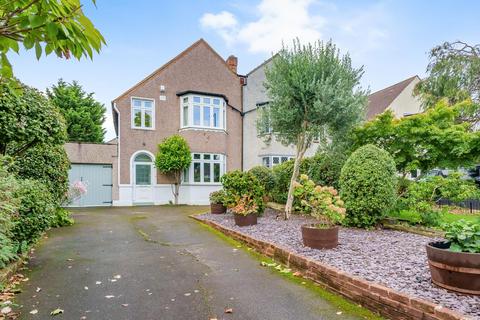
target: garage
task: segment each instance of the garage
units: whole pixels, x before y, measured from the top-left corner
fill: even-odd
[[[87,186],[87,193],[83,195],[78,199],[77,199],[69,206],[76,207],[99,206],[110,206],[112,203],[112,164],[71,164],[71,168],[69,172],[69,181],[70,185],[80,181]]]
[[[80,181],[86,185],[87,192],[78,199],[77,199],[69,206],[76,207],[113,206],[118,198],[117,144],[115,140],[107,143],[86,143],[70,142],[65,144],[65,149],[71,163],[71,168],[69,172],[69,184],[72,185],[77,182]]]

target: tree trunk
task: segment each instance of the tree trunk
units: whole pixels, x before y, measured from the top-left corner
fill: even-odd
[[[292,175],[289,187],[289,191],[288,193],[286,207],[285,205],[284,220],[288,220],[292,211],[294,196],[293,192],[294,190],[294,182],[297,180],[299,173],[301,161],[302,160],[307,148],[305,133],[303,133],[298,139],[296,150],[296,156]]]
[[[181,173],[177,172],[175,172],[174,175],[174,179],[175,181],[172,186],[172,192],[174,196],[174,204],[177,205],[178,203],[179,191],[181,180],[180,182],[181,177]]]

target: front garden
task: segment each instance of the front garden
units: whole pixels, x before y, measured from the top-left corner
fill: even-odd
[[[266,72],[266,87],[271,103],[260,113],[259,128],[269,125],[275,138],[284,144],[295,146],[296,158],[272,168],[256,167],[247,172],[233,171],[222,176],[223,190],[211,194],[212,211],[197,218],[298,270],[303,276],[311,278],[336,291],[389,317],[403,318],[461,319],[465,317],[480,318],[480,214],[472,210],[467,214],[458,214],[466,210],[454,205],[480,199],[479,187],[466,174],[454,171],[459,168],[467,168],[479,162],[480,133],[472,128],[480,105],[470,99],[461,102],[438,98],[421,113],[398,119],[389,110],[368,122],[360,122],[364,93],[358,86],[361,70],[353,69],[348,56],[341,57],[332,43],[303,46],[296,42],[293,49],[284,48],[273,62],[273,66]],[[302,156],[315,138],[321,142],[317,154],[309,159]],[[436,168],[449,168],[448,176],[434,176],[427,173]]]

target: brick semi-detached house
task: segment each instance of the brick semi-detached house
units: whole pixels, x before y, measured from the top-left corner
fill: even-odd
[[[97,206],[108,205],[125,206],[141,204],[164,204],[173,201],[170,178],[160,174],[154,164],[158,144],[167,137],[178,134],[186,138],[192,153],[192,165],[183,174],[180,190],[179,203],[190,204],[207,204],[210,192],[221,188],[220,178],[226,171],[248,169],[256,165],[274,166],[294,156],[294,148],[282,146],[273,139],[266,143],[264,134],[257,134],[255,123],[258,108],[269,104],[263,87],[264,71],[269,62],[263,63],[245,76],[237,75],[237,57],[231,56],[225,60],[201,39],[112,101],[113,120],[117,138],[105,144],[67,143],[66,147],[72,166],[69,175],[70,183],[80,180],[88,183],[88,192],[72,205],[79,206]],[[314,147],[309,154],[316,152]]]

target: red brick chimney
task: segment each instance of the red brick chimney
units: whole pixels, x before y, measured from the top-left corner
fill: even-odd
[[[235,73],[237,73],[238,58],[236,56],[232,55],[231,55],[227,58],[226,62],[230,69]]]

